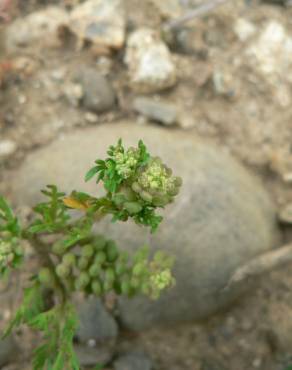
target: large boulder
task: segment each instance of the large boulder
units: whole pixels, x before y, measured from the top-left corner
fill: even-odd
[[[94,181],[84,184],[84,174],[96,158],[104,158],[108,146],[114,143],[121,137],[127,145],[135,145],[141,137],[152,152],[160,156],[174,169],[174,173],[182,177],[184,182],[181,193],[175,202],[163,212],[165,219],[157,233],[153,235],[130,222],[113,224],[108,220],[104,220],[99,227],[117,239],[121,247],[132,250],[147,242],[155,249],[162,249],[176,256],[174,272],[177,282],[176,286],[162,295],[160,299],[154,302],[144,298],[122,299],[119,305],[121,320],[125,326],[137,330],[159,323],[174,323],[179,321],[204,318],[229,304],[242,294],[242,286],[236,287],[230,291],[222,290],[235,269],[260,254],[276,246],[278,241],[278,232],[276,224],[274,207],[263,187],[256,178],[220,148],[186,133],[147,126],[142,127],[134,124],[117,123],[78,131],[61,138],[50,145],[29,155],[22,166],[11,180],[13,199],[19,204],[31,205],[41,199],[39,190],[47,184],[56,183],[64,190],[77,189],[97,193],[97,187]]]

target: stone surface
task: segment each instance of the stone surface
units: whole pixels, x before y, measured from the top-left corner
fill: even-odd
[[[37,43],[42,43],[42,45],[48,40],[50,40],[56,36],[56,32],[58,27],[66,23],[68,19],[68,13],[61,8],[52,6],[30,14],[28,16],[17,19],[8,26],[6,30],[6,47],[9,51],[21,47],[29,47]]]
[[[115,93],[111,85],[106,78],[93,68],[83,66],[77,73],[75,77],[76,82],[80,83],[82,87],[83,93],[82,105],[88,110],[100,113],[108,110],[114,106],[116,98]]]
[[[138,227],[130,222],[113,224],[108,219],[99,224],[103,231],[119,241],[120,246],[132,250],[148,242],[155,250],[162,249],[176,257],[174,271],[177,281],[176,286],[163,294],[159,300],[154,302],[144,298],[124,299],[120,302],[120,314],[122,323],[129,328],[136,329],[159,324],[172,324],[176,322],[204,318],[227,306],[242,294],[245,286],[235,286],[233,291],[221,292],[235,269],[260,254],[276,246],[278,242],[278,232],[274,207],[260,182],[220,148],[198,139],[189,133],[175,132],[149,126],[140,127],[134,122],[131,124],[117,123],[74,132],[27,156],[26,161],[10,180],[14,203],[31,205],[43,198],[38,190],[47,184],[56,183],[65,191],[76,189],[97,194],[99,189],[94,182],[84,183],[84,174],[91,166],[96,158],[104,158],[107,147],[122,137],[127,145],[135,145],[139,139],[143,139],[153,154],[159,155],[184,181],[181,193],[174,204],[168,207],[164,213],[164,221],[156,234],[150,236],[149,231]]]
[[[12,336],[9,337],[3,340],[0,339],[0,368],[1,368],[11,362],[15,361],[15,360],[17,356],[18,348],[16,343]]]
[[[114,370],[149,370],[153,369],[153,365],[151,360],[149,357],[142,353],[129,353],[118,358],[114,363]]]
[[[97,342],[109,339],[114,339],[117,337],[118,329],[117,324],[114,319],[106,310],[99,299],[90,299],[83,303],[79,309],[79,320],[80,318],[79,328],[77,332],[77,337],[80,342],[86,343],[92,340]]]
[[[136,97],[133,102],[133,106],[134,110],[147,117],[152,120],[157,121],[166,125],[172,125],[176,123],[178,114],[177,110],[174,104],[169,103],[145,97]]]
[[[176,81],[176,71],[169,51],[166,45],[161,40],[158,33],[151,29],[145,28],[141,28],[131,34],[128,39],[125,58],[125,62],[128,66],[129,70],[130,80],[132,87],[138,91],[147,93],[154,92],[168,88],[174,85]]]
[[[87,40],[92,42],[93,44],[111,48],[118,49],[123,46],[125,37],[125,16],[123,0],[89,0],[76,6],[72,11],[70,15],[69,27],[77,36],[81,40]]]
[[[108,363],[112,359],[114,351],[114,348],[106,345],[99,345],[96,347],[90,347],[86,345],[80,344],[74,346],[74,348],[78,357],[81,366],[85,366],[87,367],[92,366],[96,366],[97,364],[101,364],[103,365]]]

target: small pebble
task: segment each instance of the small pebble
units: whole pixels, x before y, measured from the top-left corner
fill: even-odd
[[[259,368],[261,367],[262,363],[262,359],[260,358],[256,358],[252,363],[252,365],[253,367],[258,369]]]
[[[98,116],[95,114],[91,112],[86,112],[84,116],[85,120],[90,123],[97,123],[98,121]]]
[[[18,98],[18,100],[19,104],[23,105],[24,104],[27,102],[27,97],[24,95],[20,95]]]
[[[15,142],[7,139],[7,140],[0,141],[0,158],[8,157],[12,155],[16,152],[17,148],[17,146]]]
[[[139,97],[134,99],[133,106],[134,110],[147,117],[152,120],[157,121],[165,125],[169,126],[175,124],[177,120],[177,110],[174,104],[169,102],[158,101],[151,98]]]

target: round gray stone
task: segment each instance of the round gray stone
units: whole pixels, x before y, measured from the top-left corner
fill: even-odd
[[[138,353],[132,352],[134,353],[129,353],[122,356],[117,359],[114,363],[114,370],[149,370],[153,369],[153,364],[151,359],[146,355],[142,353],[136,352]]]
[[[184,182],[181,193],[176,202],[163,211],[164,220],[158,232],[154,235],[130,222],[113,224],[107,219],[98,226],[106,233],[116,238],[122,248],[133,250],[147,242],[155,249],[162,249],[176,257],[174,272],[177,282],[175,287],[164,293],[158,301],[151,301],[146,298],[122,299],[119,306],[122,323],[129,328],[137,330],[159,323],[172,324],[179,321],[205,318],[226,306],[242,294],[242,284],[231,291],[222,291],[235,269],[260,254],[276,246],[279,238],[274,207],[265,190],[257,179],[220,148],[186,133],[145,126],[141,127],[134,124],[117,123],[75,132],[28,156],[24,164],[10,181],[14,200],[19,204],[32,205],[42,198],[38,190],[47,184],[56,183],[65,191],[77,189],[97,194],[101,193],[94,181],[84,184],[84,174],[91,166],[96,158],[104,158],[107,147],[121,137],[127,145],[135,145],[141,137],[153,154],[161,156],[167,164],[171,166],[176,174],[182,177]]]
[[[108,312],[104,307],[102,303],[99,298],[93,298],[95,299],[90,299],[83,303],[78,309],[79,313],[79,327],[77,333],[77,337],[81,342],[86,343],[92,339],[96,341],[96,342],[111,339],[116,339],[118,332],[118,328],[117,324],[112,316]]]

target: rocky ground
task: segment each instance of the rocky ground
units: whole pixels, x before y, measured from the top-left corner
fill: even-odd
[[[11,200],[28,199],[27,192],[19,187],[15,195],[11,190],[21,174],[24,183],[22,165],[29,157],[29,163],[36,163],[39,149],[61,141],[71,135],[84,146],[86,133],[108,126],[112,132],[116,123],[122,120],[139,129],[142,136],[149,126],[158,126],[168,134],[204,138],[217,144],[221,151],[232,155],[263,180],[264,186],[279,209],[292,201],[291,181],[292,159],[291,149],[292,89],[291,71],[292,31],[292,10],[287,1],[229,1],[206,16],[193,20],[170,33],[162,32],[166,23],[204,1],[181,0],[165,2],[150,0],[100,1],[104,6],[103,16],[93,10],[91,1],[66,0],[62,2],[30,0],[12,4],[2,11],[9,16],[0,26],[0,192],[8,195]],[[288,265],[259,279],[249,294],[244,296],[227,310],[202,322],[193,321],[183,324],[174,323],[161,329],[158,325],[137,334],[131,330],[119,329],[116,323],[103,307],[99,307],[99,316],[89,311],[97,309],[97,304],[88,307],[85,316],[91,318],[92,327],[84,325],[84,330],[79,333],[79,349],[83,364],[89,365],[101,359],[112,369],[225,370],[287,370],[292,364],[292,276]],[[37,338],[22,328],[15,337],[20,354],[15,357],[15,342],[10,340],[0,345],[0,365],[7,370],[30,369],[29,361],[31,349]],[[20,298],[20,291],[11,288],[12,282],[2,288],[0,307],[0,323],[2,328]],[[282,225],[280,230],[283,243],[291,240],[291,227]],[[110,338],[100,351],[90,351],[90,344],[105,338]],[[97,333],[103,328],[104,337],[93,338],[92,332],[85,332],[96,325]],[[96,27],[86,28],[91,24],[106,24],[103,29]],[[291,213],[287,212],[281,216],[291,222]],[[18,283],[23,277],[15,276]]]

